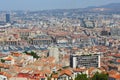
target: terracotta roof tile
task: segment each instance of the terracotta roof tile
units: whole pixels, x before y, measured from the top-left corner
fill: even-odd
[[[11,56],[7,56],[9,57],[4,58],[4,60],[9,61],[13,60],[14,58]]]
[[[115,79],[119,79],[120,80],[120,74],[115,74],[117,75],[111,75],[110,77]]]
[[[54,74],[53,73],[52,78],[58,78],[58,74]]]
[[[84,69],[80,68],[76,68],[72,70],[75,72],[82,72],[86,70],[84,67]]]
[[[73,75],[72,74],[72,71],[69,69],[65,69],[61,71],[60,74],[60,75],[64,75],[65,74],[69,76]]]

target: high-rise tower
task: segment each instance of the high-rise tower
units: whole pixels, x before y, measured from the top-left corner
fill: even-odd
[[[10,14],[6,14],[6,23],[10,23]]]

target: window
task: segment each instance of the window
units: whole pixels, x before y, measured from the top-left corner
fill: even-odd
[[[3,80],[8,80],[5,78],[3,78]]]

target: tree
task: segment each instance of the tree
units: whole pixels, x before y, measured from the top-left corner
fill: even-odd
[[[108,80],[108,74],[100,73],[96,72],[98,73],[94,73],[96,74],[90,79],[93,80]]]
[[[29,52],[25,51],[23,53],[27,54]]]
[[[6,61],[3,59],[1,59],[1,62],[4,63]]]
[[[47,80],[51,80],[51,78],[49,77],[47,77]]]
[[[37,54],[38,53],[36,53],[32,51],[30,52],[24,51],[24,53],[32,56],[37,59],[40,58]]]
[[[37,58],[38,60],[39,57],[35,52],[31,51],[30,54],[31,55],[35,58]]]
[[[76,78],[74,79],[77,80],[88,80],[87,75],[85,74],[78,74]]]

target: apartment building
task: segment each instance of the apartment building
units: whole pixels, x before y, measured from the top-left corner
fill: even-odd
[[[100,54],[94,54],[90,53],[92,54],[74,54],[70,55],[70,65],[72,68],[83,67],[89,68],[90,67],[100,67]]]

